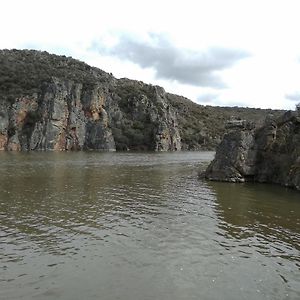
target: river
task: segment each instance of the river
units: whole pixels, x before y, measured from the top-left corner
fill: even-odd
[[[203,181],[197,178],[198,171],[204,169],[213,157],[214,152],[138,153],[99,153],[95,152],[59,153],[4,153],[0,154],[0,299],[44,299],[159,300],[226,299],[230,300],[253,299],[300,299],[300,193],[283,187],[261,184],[233,184]]]

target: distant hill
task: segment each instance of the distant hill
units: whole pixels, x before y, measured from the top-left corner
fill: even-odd
[[[249,120],[255,123],[261,123],[268,114],[279,115],[281,111],[233,107],[216,107],[199,105],[181,96],[168,93],[161,87],[151,85],[138,81],[126,79],[116,79],[110,74],[69,57],[53,55],[46,52],[30,50],[0,50],[0,149],[13,150],[151,150],[161,151],[214,149],[220,141],[226,130],[224,124],[232,117]]]

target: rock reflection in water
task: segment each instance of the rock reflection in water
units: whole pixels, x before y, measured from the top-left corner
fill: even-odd
[[[16,169],[12,176],[4,176],[10,173],[12,165],[8,164],[2,171],[0,183],[0,188],[6,195],[7,201],[1,204],[1,212],[5,217],[2,222],[2,227],[16,233],[16,244],[20,234],[24,234],[40,247],[52,254],[66,254],[66,241],[70,242],[77,239],[78,235],[87,235],[91,238],[104,239],[112,234],[114,224],[124,219],[134,223],[139,224],[143,215],[154,215],[159,213],[159,208],[164,205],[158,202],[164,200],[164,183],[168,179],[167,174],[163,169],[149,166],[145,173],[145,167],[125,165],[111,165],[110,156],[98,163],[94,161],[77,161],[79,168],[75,166],[73,162],[63,161],[59,155],[55,161],[34,161],[35,155],[30,163],[22,164],[22,168]],[[71,253],[74,253],[74,248],[70,248]]]
[[[299,238],[300,226],[299,192],[273,185],[255,184],[234,184],[210,182],[209,184],[216,193],[217,201],[216,212],[220,220],[219,227],[227,233],[228,238],[245,239],[249,238],[258,239],[270,246],[274,243],[274,248],[275,252],[270,250],[269,255],[280,255],[276,251],[282,252],[279,248],[286,245],[286,249],[282,255],[287,255],[291,258],[299,259],[299,255],[300,245],[294,242]],[[279,240],[281,246],[277,245]],[[291,251],[287,250],[294,249]]]
[[[219,219],[217,232],[218,238],[214,240],[225,250],[221,255],[225,257],[224,261],[235,260],[237,264],[242,264],[239,268],[240,276],[246,278],[245,273],[241,272],[241,268],[253,275],[253,265],[256,269],[256,276],[248,279],[258,282],[259,298],[264,299],[298,299],[300,295],[300,278],[299,274],[300,260],[300,211],[299,192],[272,185],[246,183],[242,184],[215,182],[207,183],[215,193],[216,199],[215,212]],[[234,273],[233,265],[230,273]]]
[[[102,299],[106,300],[125,299],[237,299],[299,299],[299,217],[300,205],[297,192],[280,188],[262,185],[237,185],[200,181],[197,177],[198,168],[205,168],[214,153],[207,152],[168,153],[0,153],[0,299]]]

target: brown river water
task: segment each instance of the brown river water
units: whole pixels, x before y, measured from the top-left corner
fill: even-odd
[[[261,184],[233,184],[203,181],[197,178],[198,171],[203,170],[214,156],[214,152],[142,153],[79,153],[0,153],[0,299],[42,299],[159,300],[226,299],[230,300],[253,299],[300,299],[300,193],[283,187]]]

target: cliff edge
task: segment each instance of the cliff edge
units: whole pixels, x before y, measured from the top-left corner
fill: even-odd
[[[256,129],[253,124],[245,121],[231,121],[227,122],[228,132],[224,137],[217,149],[215,157],[208,167],[205,173],[205,178],[217,181],[240,182],[253,181],[258,182],[275,183],[300,190],[300,111],[288,111],[280,117],[276,118],[272,116],[267,117],[263,126]]]

